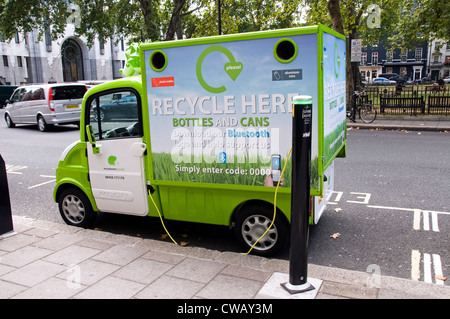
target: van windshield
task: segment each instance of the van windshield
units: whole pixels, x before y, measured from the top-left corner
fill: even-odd
[[[87,90],[85,85],[69,85],[67,86],[62,86],[52,87],[52,91],[53,100],[57,100],[76,99],[82,99]]]

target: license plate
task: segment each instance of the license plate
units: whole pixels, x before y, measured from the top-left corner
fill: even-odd
[[[66,109],[74,109],[79,108],[79,107],[78,103],[77,105],[66,105]]]

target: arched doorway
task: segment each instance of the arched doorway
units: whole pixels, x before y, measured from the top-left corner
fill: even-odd
[[[63,79],[66,82],[72,82],[82,80],[84,80],[83,63],[82,51],[79,45],[75,40],[71,39],[67,39],[63,44],[61,48]]]

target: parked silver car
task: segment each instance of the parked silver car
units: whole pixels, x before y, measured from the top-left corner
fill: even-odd
[[[23,86],[18,87],[11,96],[5,109],[5,120],[8,127],[13,128],[17,124],[37,124],[40,131],[46,131],[55,124],[74,124],[79,125],[82,99],[87,90],[86,85],[74,83],[62,83],[58,84],[50,84]]]

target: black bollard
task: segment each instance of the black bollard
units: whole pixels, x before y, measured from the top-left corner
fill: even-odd
[[[4,161],[2,156],[0,154],[0,236],[13,231],[13,225],[11,208],[9,192],[7,177],[6,170],[6,165]]]
[[[291,294],[309,291],[315,289],[312,285],[307,282],[309,223],[310,201],[310,180],[311,158],[311,145],[312,103],[312,96],[296,96],[293,101],[292,164],[291,208],[291,235],[290,254],[289,283],[280,284]]]

